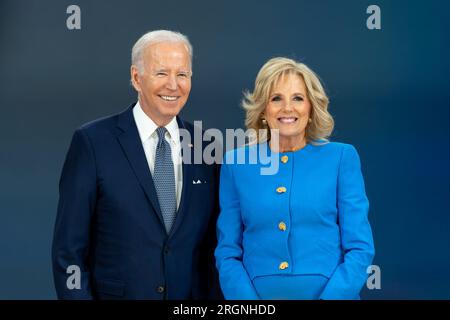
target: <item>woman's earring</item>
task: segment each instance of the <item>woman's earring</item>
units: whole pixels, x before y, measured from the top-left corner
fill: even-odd
[[[312,121],[312,119],[310,117],[308,120],[308,123],[311,123]]]
[[[262,120],[261,120],[263,125],[267,126],[267,120],[263,118]]]

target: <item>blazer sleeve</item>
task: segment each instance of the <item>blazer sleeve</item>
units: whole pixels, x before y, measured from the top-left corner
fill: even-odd
[[[255,300],[260,299],[255,290],[248,274],[242,262],[243,252],[242,244],[243,230],[243,224],[241,216],[240,204],[237,192],[233,181],[232,166],[224,163],[221,168],[220,185],[220,212],[217,224],[217,235],[218,245],[215,251],[216,261],[220,283],[224,297],[229,300]]]
[[[80,128],[74,134],[65,160],[59,184],[59,199],[52,248],[52,262],[55,287],[59,299],[92,299],[90,280],[90,272],[88,263],[91,223],[96,201],[96,169],[93,149],[85,132]],[[67,280],[72,274],[67,274],[67,268],[72,265],[79,266],[81,273],[81,288],[68,289]]]
[[[332,275],[319,299],[331,299],[335,300],[354,299],[359,299],[359,294],[367,278],[367,267],[371,264],[375,252],[374,247],[371,228],[368,219],[368,215],[369,203],[365,193],[365,188],[358,154],[355,148],[350,145],[345,145],[342,151],[341,160],[338,174],[337,191],[338,221],[340,229],[341,239],[341,245],[344,252],[343,262],[338,266]]]

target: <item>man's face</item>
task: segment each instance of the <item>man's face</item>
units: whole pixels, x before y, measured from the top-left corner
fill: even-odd
[[[181,110],[187,101],[191,88],[191,71],[189,54],[185,44],[178,42],[163,42],[149,45],[144,51],[143,59],[144,65],[144,69],[141,75],[135,66],[131,66],[131,74],[133,85],[138,92],[141,106],[145,113],[159,126],[163,126],[170,122]]]

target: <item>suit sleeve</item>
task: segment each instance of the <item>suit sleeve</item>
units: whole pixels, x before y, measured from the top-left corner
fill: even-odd
[[[91,223],[96,201],[96,170],[94,154],[87,134],[80,129],[74,133],[63,168],[59,184],[59,199],[52,248],[52,260],[54,280],[58,299],[92,299],[89,264],[88,265]],[[67,280],[72,274],[67,274],[67,268],[72,265],[79,267],[81,274],[81,288],[68,289]]]
[[[368,219],[368,215],[369,203],[365,193],[365,188],[358,154],[354,147],[350,145],[346,145],[342,152],[341,161],[338,176],[337,196],[338,216],[341,238],[341,245],[344,252],[344,260],[337,268],[329,280],[319,299],[331,299],[335,300],[354,299],[359,299],[359,294],[367,278],[366,268],[372,263],[374,252],[374,247],[371,228]]]
[[[225,298],[229,300],[255,300],[260,299],[254,288],[249,276],[242,262],[243,252],[242,244],[243,228],[243,224],[241,216],[240,204],[235,186],[233,181],[232,168],[229,164],[224,163],[221,168],[220,185],[220,212],[217,224],[217,235],[218,245],[215,252],[217,266],[219,273],[220,284]]]

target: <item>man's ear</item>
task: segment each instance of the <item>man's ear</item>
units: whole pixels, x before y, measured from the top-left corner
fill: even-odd
[[[140,81],[139,77],[139,73],[137,67],[134,65],[132,65],[130,69],[131,81],[132,84],[136,91],[139,92],[141,91]]]

